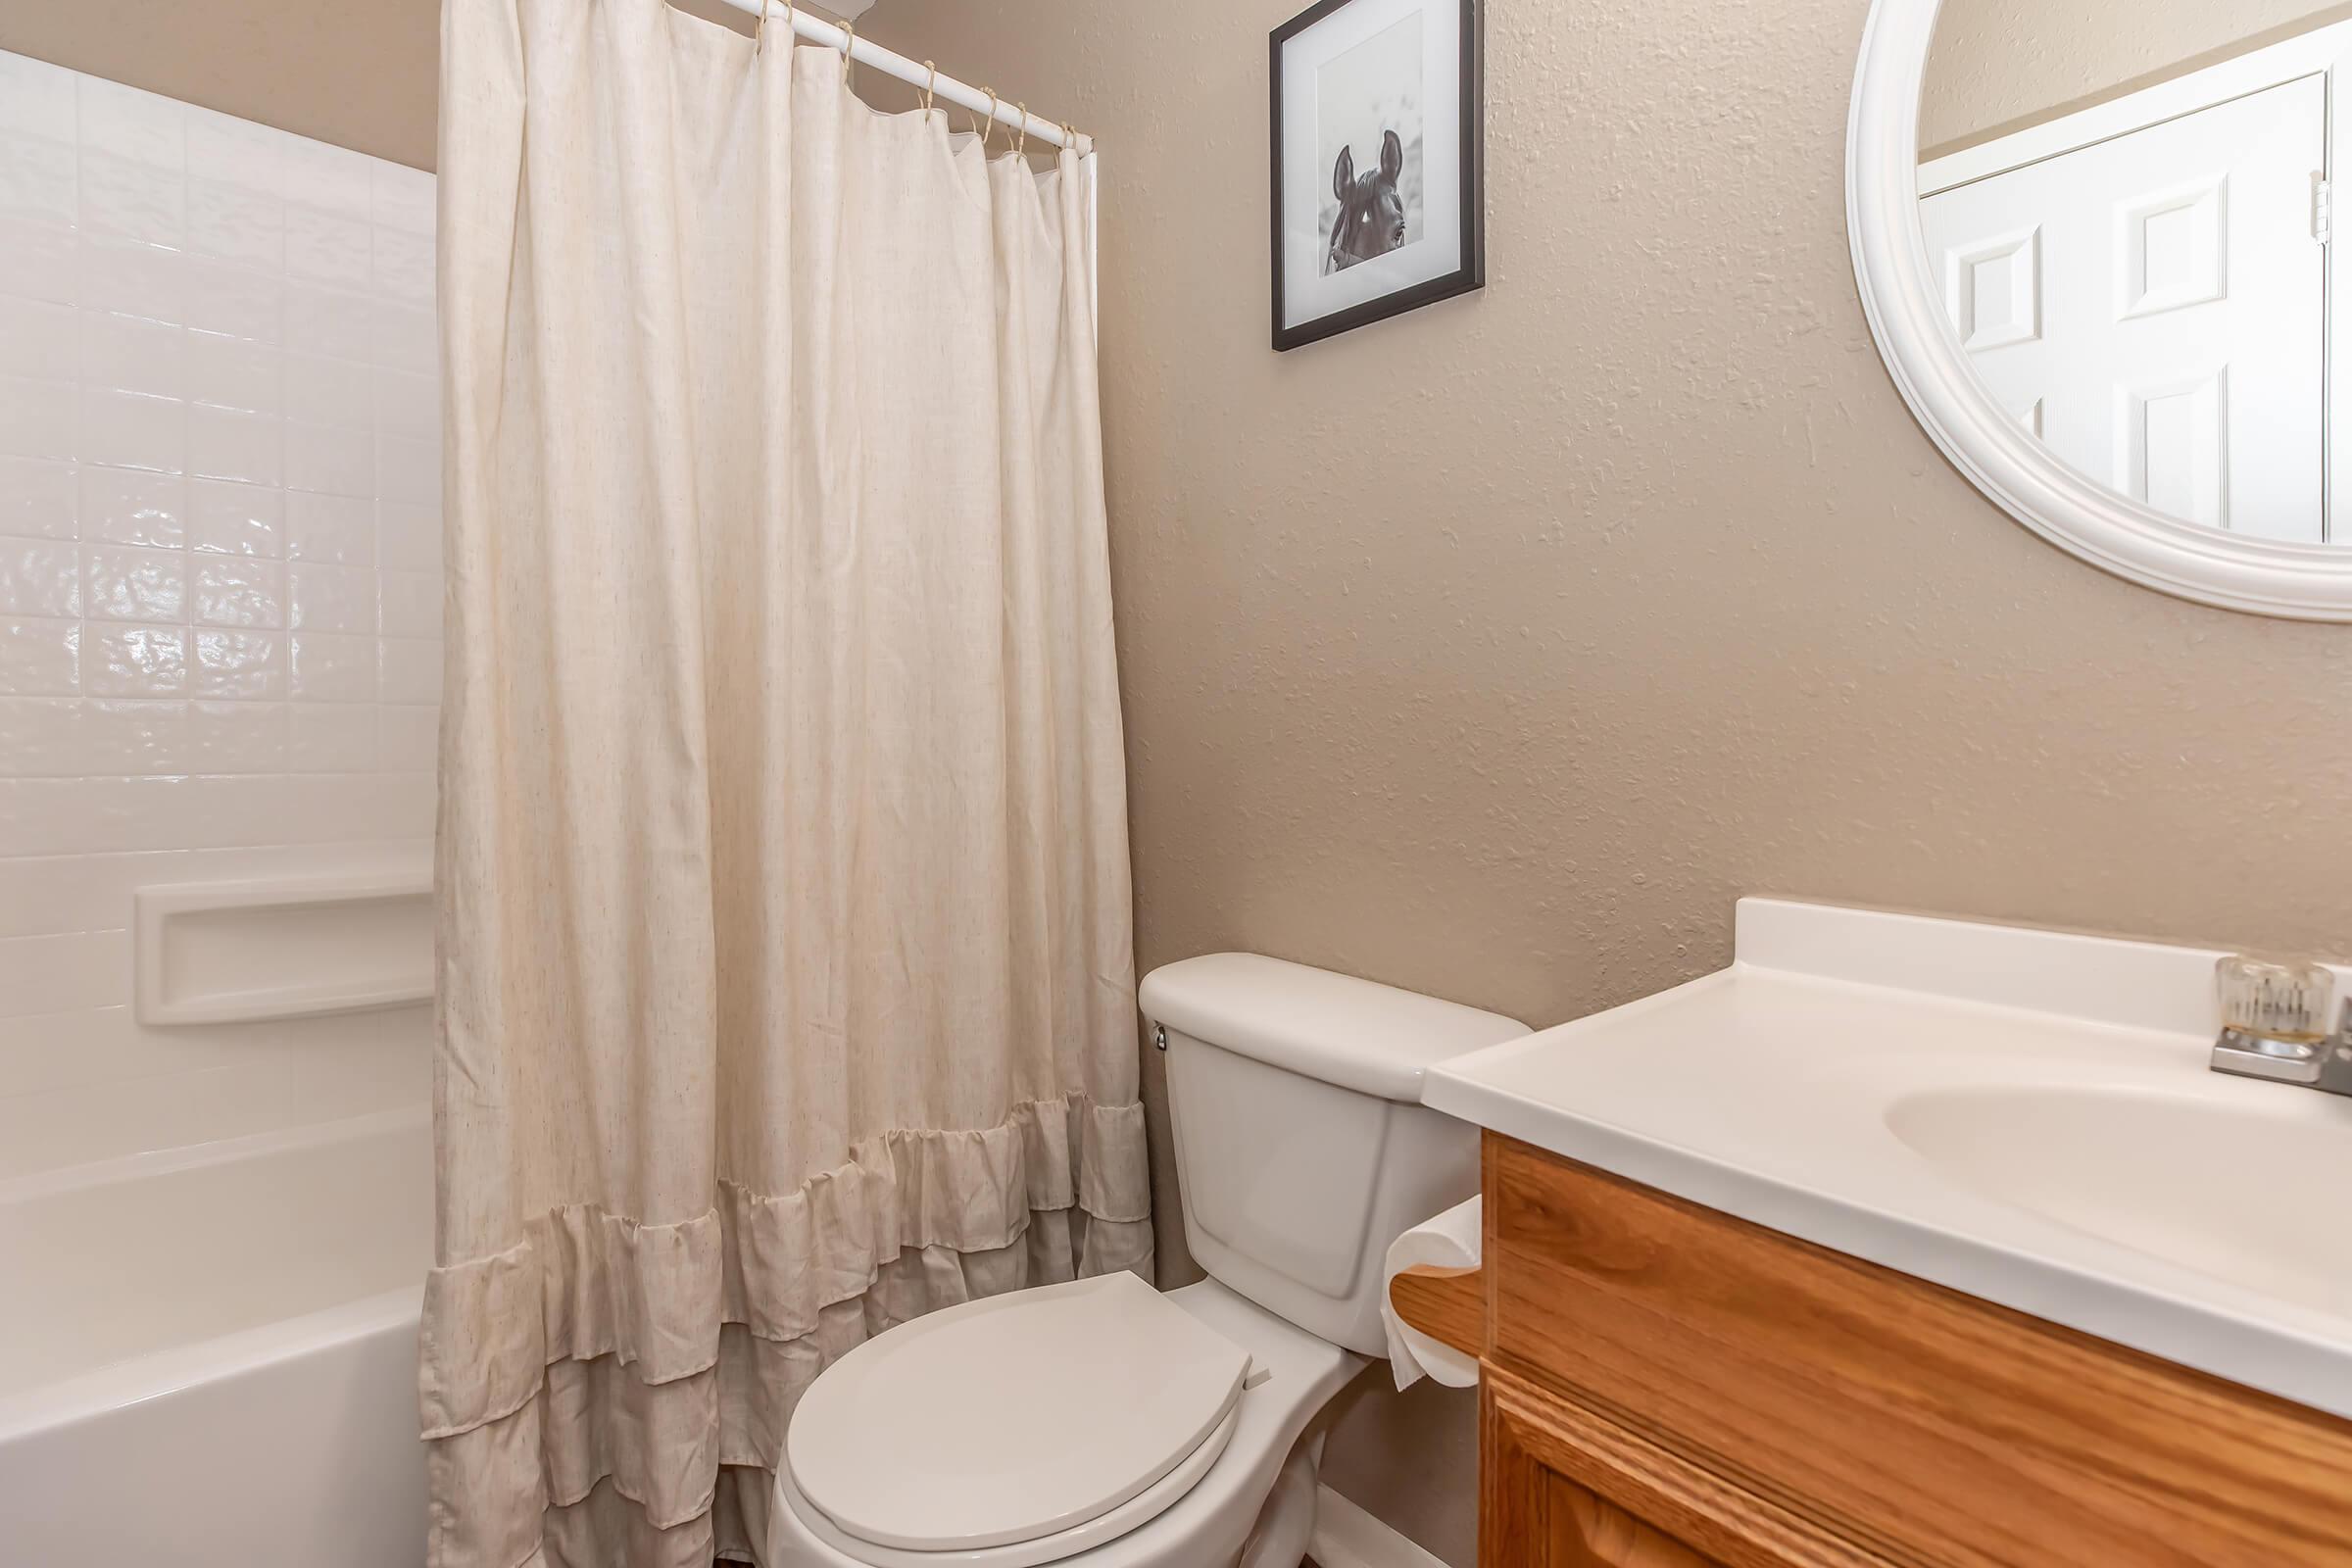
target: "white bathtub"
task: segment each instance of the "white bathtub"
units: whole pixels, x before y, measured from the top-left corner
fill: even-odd
[[[106,1568],[131,1563],[196,1568],[416,1568],[423,1558],[424,1482],[414,1387],[420,1288],[431,1248],[431,1153],[427,1114],[419,1107],[0,1181],[0,1566],[16,1568]]]

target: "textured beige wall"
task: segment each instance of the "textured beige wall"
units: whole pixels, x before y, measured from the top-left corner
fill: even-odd
[[[2351,14],[2352,5],[2292,0],[1945,0],[1937,22],[1922,95],[1920,144],[1931,156],[2049,118],[2053,111],[2082,106]]]
[[[0,47],[421,169],[433,167],[439,0],[0,0]]]
[[[440,0],[0,0],[0,48],[421,169],[434,168]],[[681,8],[733,25],[748,20],[716,0],[674,0]]]
[[[1266,37],[1295,0],[884,0],[865,30],[1102,136],[1102,353],[1143,965],[1215,949],[1255,949],[1551,1023],[1652,991],[1726,962],[1734,897],[1763,891],[2200,941],[2352,949],[2352,629],[2294,625],[2185,605],[2120,582],[2043,544],[1976,494],[1915,426],[1873,350],[1851,280],[1842,214],[1843,125],[1865,0],[1490,0],[1487,29],[1490,283],[1484,292],[1280,356],[1267,349]],[[1334,1440],[1337,1484],[1462,1565],[1471,1561],[1468,1400],[1360,1403]],[[1182,1269],[1163,1171],[1167,1256]]]

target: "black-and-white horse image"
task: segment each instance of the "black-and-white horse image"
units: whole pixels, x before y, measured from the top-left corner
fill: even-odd
[[[1341,208],[1333,225],[1323,271],[1328,274],[1399,248],[1405,241],[1405,207],[1396,185],[1403,167],[1403,148],[1396,131],[1390,129],[1383,131],[1379,167],[1358,176],[1354,173],[1351,148],[1342,147],[1334,166],[1333,186]]]

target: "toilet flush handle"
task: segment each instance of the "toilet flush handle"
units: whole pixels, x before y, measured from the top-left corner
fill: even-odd
[[[1164,1024],[1154,1023],[1152,1040],[1155,1048],[1163,1054],[1167,1049],[1167,1036]]]

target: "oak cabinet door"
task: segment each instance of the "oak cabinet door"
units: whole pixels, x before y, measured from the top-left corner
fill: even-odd
[[[1897,1568],[1896,1562],[1768,1498],[1575,1397],[1570,1391],[1507,1371],[1489,1360],[1482,1363],[1480,1406],[1481,1568]]]
[[[1482,1425],[1480,1538],[1480,1568],[1725,1568],[1721,1563],[1675,1540],[1552,1468],[1542,1456],[1557,1438],[1540,1431],[1521,1410],[1491,1406]]]

